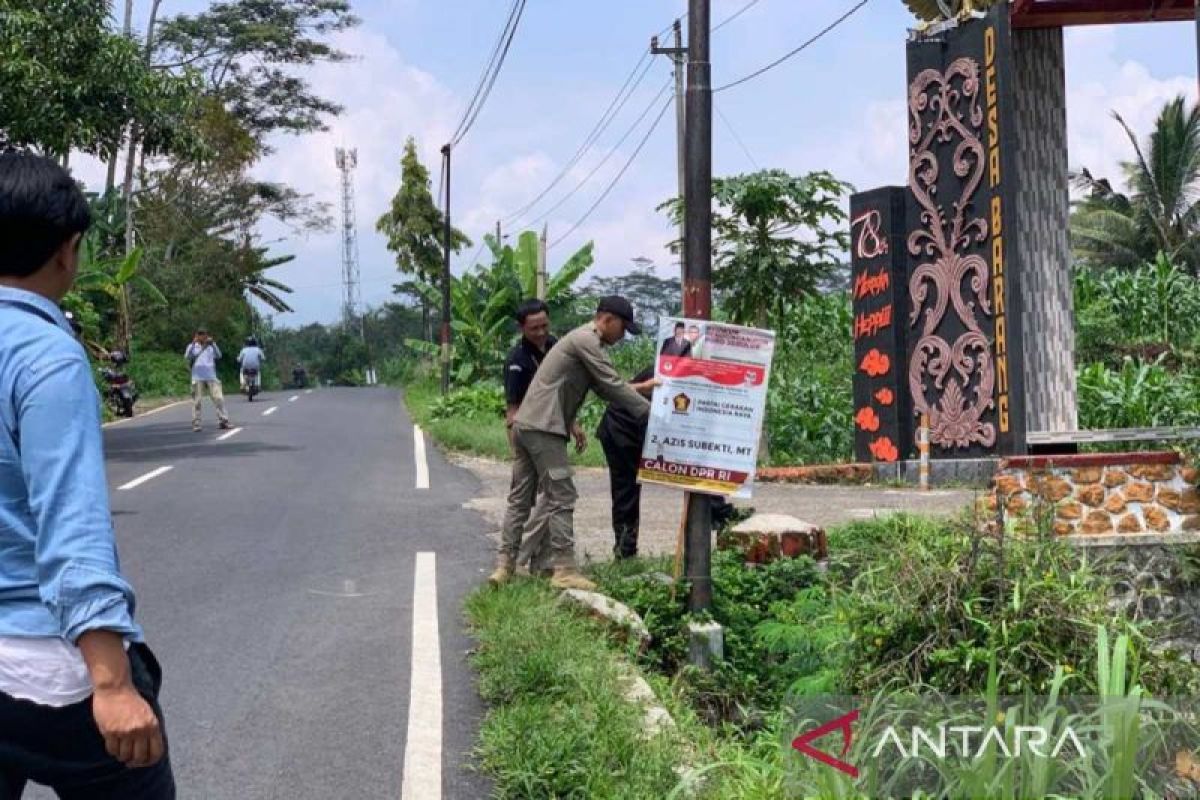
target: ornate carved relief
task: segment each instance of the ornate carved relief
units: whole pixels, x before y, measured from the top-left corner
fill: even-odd
[[[988,262],[976,251],[988,238],[988,220],[972,203],[985,172],[985,149],[981,138],[984,118],[981,108],[979,62],[971,58],[958,58],[944,72],[930,68],[917,74],[909,89],[910,190],[920,209],[920,226],[908,236],[908,252],[919,260],[908,281],[911,300],[910,328],[920,324],[919,338],[909,365],[909,383],[915,414],[929,413],[931,443],[946,449],[994,446],[997,436],[995,424],[983,418],[994,406],[995,371],[991,344],[976,315],[991,315]],[[959,191],[944,204],[938,194],[942,173],[952,171],[956,182],[941,181],[941,186],[955,185]]]

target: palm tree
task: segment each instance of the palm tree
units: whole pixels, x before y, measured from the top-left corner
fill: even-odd
[[[1077,259],[1089,265],[1133,268],[1155,260],[1159,252],[1194,276],[1200,275],[1200,105],[1187,109],[1182,95],[1165,105],[1144,147],[1119,113],[1112,114],[1125,131],[1135,152],[1135,159],[1122,163],[1129,194],[1116,191],[1110,182],[1084,169],[1072,176],[1073,184],[1088,194],[1076,203],[1071,222],[1072,246]]]

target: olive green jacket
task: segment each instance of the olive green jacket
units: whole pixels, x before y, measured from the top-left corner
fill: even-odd
[[[560,339],[541,364],[515,418],[516,427],[567,437],[589,390],[595,391],[602,399],[625,409],[639,417],[648,416],[650,403],[629,386],[617,371],[594,325],[588,322]]]

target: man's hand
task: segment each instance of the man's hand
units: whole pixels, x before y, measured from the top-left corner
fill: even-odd
[[[654,389],[663,385],[661,379],[656,377],[641,383],[632,384],[632,388],[640,394],[647,396],[652,395]]]
[[[121,636],[114,632],[105,630],[92,630],[80,635],[77,644],[88,667],[94,690],[92,702],[94,717],[109,754],[132,769],[151,766],[164,756],[164,744],[160,725],[153,710],[134,688],[131,676],[131,666]]]
[[[164,744],[159,722],[152,708],[131,685],[127,685],[113,689],[96,689],[92,701],[94,718],[110,755],[130,768],[145,768],[157,763],[164,755]]]
[[[572,435],[574,439],[577,453],[582,453],[587,449],[588,443],[588,439],[582,427],[576,423],[573,427],[572,431]]]

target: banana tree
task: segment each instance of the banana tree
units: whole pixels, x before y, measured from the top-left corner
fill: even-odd
[[[139,246],[125,256],[105,259],[93,259],[91,248],[85,248],[82,255],[82,263],[75,282],[75,288],[80,291],[102,293],[115,301],[118,311],[118,324],[117,339],[120,348],[128,352],[132,335],[132,326],[130,296],[131,289],[135,289],[148,300],[152,307],[162,307],[168,304],[166,297],[151,281],[138,273],[145,252]]]
[[[594,262],[594,242],[589,242],[570,256],[567,260],[553,275],[548,275],[544,300],[548,303],[553,303],[563,298]],[[516,248],[512,250],[512,264],[515,271],[520,293],[523,298],[531,298],[537,296],[538,236],[534,231],[526,231],[520,234]],[[497,250],[493,246],[493,254]]]

